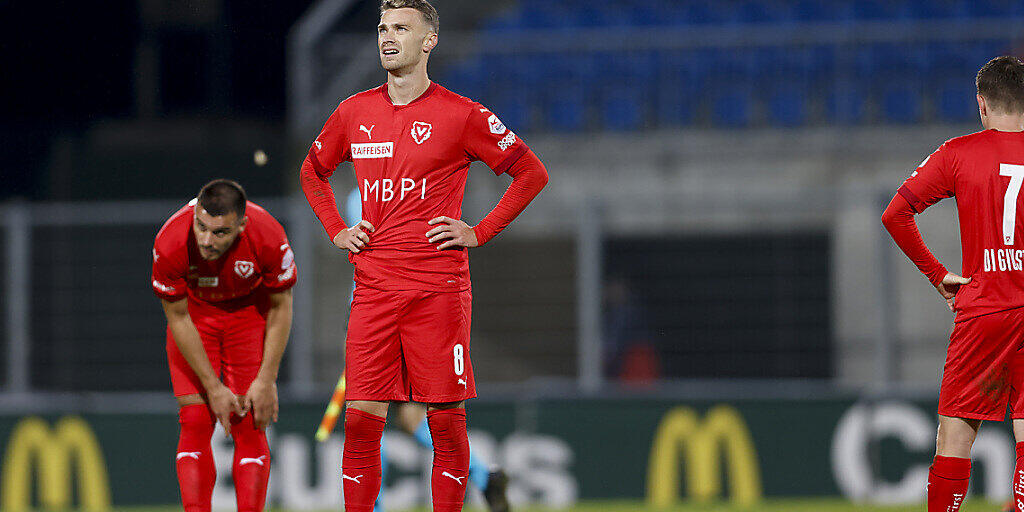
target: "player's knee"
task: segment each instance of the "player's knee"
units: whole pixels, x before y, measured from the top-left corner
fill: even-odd
[[[431,403],[428,407],[428,411],[440,410],[459,409],[464,409],[465,401],[461,401],[452,402],[436,403]]]
[[[215,423],[215,419],[208,407],[204,403],[183,406],[179,410],[179,422],[183,429],[196,430],[208,430],[212,433]]]

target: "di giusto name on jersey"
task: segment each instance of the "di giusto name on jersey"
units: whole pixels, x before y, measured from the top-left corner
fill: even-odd
[[[381,142],[379,143],[351,143],[351,159],[363,159],[392,158],[394,142]]]
[[[1017,271],[1024,270],[1024,250],[1006,249],[984,249],[984,272],[1005,271]]]

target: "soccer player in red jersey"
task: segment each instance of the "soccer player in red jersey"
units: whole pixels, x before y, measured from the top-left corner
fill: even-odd
[[[977,74],[977,99],[983,131],[948,140],[924,160],[901,186],[883,214],[882,221],[898,245],[937,289],[955,315],[942,379],[938,407],[939,423],[935,458],[929,472],[927,492],[928,512],[957,512],[967,492],[971,467],[970,452],[982,420],[1001,421],[1011,405],[1017,455],[1013,491],[1017,509],[1024,510],[1024,225],[1021,189],[1024,177],[1024,65],[1016,58],[1003,56],[989,61]],[[912,216],[947,196],[956,198],[962,247],[962,276],[948,271],[925,246]]]
[[[203,187],[197,198],[174,214],[157,233],[153,250],[152,287],[162,303],[168,323],[166,347],[173,389],[179,404],[180,433],[175,465],[185,512],[209,512],[216,475],[210,442],[217,420],[232,437],[235,449],[232,473],[239,512],[263,511],[270,469],[270,455],[264,428],[278,417],[276,378],[290,330],[292,314],[291,288],[297,279],[294,257],[283,228],[269,213],[247,200],[242,186],[230,180],[214,180]]]
[[[389,401],[413,401],[428,404],[428,422],[433,442],[432,498],[434,511],[461,511],[467,478],[469,453],[464,401],[477,395],[469,352],[471,297],[467,249],[485,244],[513,220],[548,182],[547,170],[530,149],[487,108],[428,80],[427,60],[438,41],[438,12],[426,0],[383,0],[377,32],[380,61],[388,76],[385,85],[347,97],[331,114],[301,167],[301,184],[309,202],[336,247],[349,251],[357,283],[351,308],[346,345],[347,399],[343,469],[345,507],[348,512],[370,512],[380,489],[380,443]],[[497,174],[508,173],[514,179],[495,208],[474,227],[459,219],[469,164],[480,159]],[[348,228],[343,222],[327,180],[342,161],[352,161],[362,197],[362,221]]]

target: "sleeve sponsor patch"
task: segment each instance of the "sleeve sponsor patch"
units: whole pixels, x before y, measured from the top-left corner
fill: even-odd
[[[498,146],[503,152],[509,147],[515,143],[517,139],[514,132],[509,131],[507,135],[498,142]]]
[[[282,270],[286,270],[293,266],[294,262],[294,254],[288,244],[281,245],[281,247],[285,252],[282,258],[281,267]]]
[[[154,279],[152,282],[152,286],[159,291],[168,294],[172,294],[176,293],[176,289],[173,287],[164,284]]]
[[[291,267],[277,277],[278,282],[284,282],[290,280],[294,275],[295,271],[295,267],[291,265]]]
[[[494,134],[499,135],[503,134],[508,130],[503,124],[497,117],[495,114],[491,114],[488,119],[488,123],[490,132]]]

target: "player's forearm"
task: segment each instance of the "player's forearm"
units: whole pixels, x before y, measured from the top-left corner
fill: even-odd
[[[934,285],[938,285],[946,274],[947,270],[934,256],[924,243],[913,217],[914,211],[911,205],[900,194],[896,194],[882,215],[882,222],[897,245],[928,279]]]
[[[484,244],[499,233],[521,213],[548,183],[549,178],[546,168],[530,150],[506,172],[513,176],[513,180],[494,209],[490,212],[473,228],[480,246]]]
[[[330,239],[334,238],[339,232],[347,227],[339,214],[334,193],[326,178],[316,171],[312,155],[307,155],[300,170],[300,179],[301,187],[308,202],[325,229]]]
[[[270,382],[276,382],[280,366],[289,336],[292,319],[292,301],[290,290],[272,306],[268,313],[265,334],[263,359],[256,378]]]
[[[199,333],[189,316],[185,315],[168,315],[168,324],[178,349],[190,367],[196,374],[204,388],[209,391],[220,383],[219,378],[214,371],[203,346]]]

